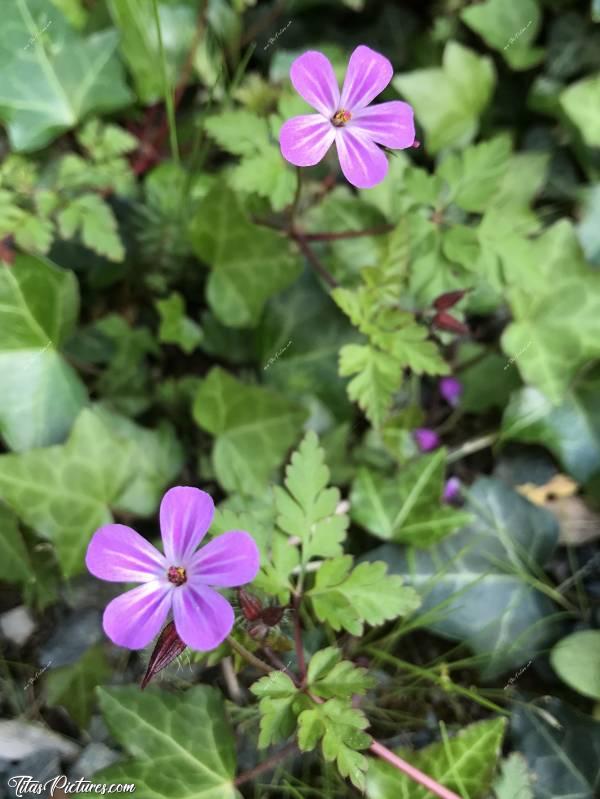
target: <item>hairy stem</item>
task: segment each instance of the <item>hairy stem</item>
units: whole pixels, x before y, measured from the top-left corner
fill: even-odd
[[[232,636],[228,636],[227,640],[230,645],[241,657],[261,671],[268,674],[275,670],[275,669],[257,657],[247,649]]]
[[[271,770],[276,766],[284,759],[297,749],[296,743],[292,742],[265,760],[260,763],[255,767],[239,775],[234,781],[234,785],[237,787],[253,780],[258,776],[266,772]]]
[[[425,774],[396,755],[385,746],[374,740],[369,749],[372,753],[408,776],[410,779],[426,788],[432,793],[442,799],[462,799],[457,794],[447,789],[436,781]]]
[[[309,245],[304,235],[295,229],[291,229],[289,232],[290,237],[297,243],[300,250],[319,275],[323,278],[328,285],[334,288],[339,285],[337,281],[328,271],[323,265],[312,249]]]

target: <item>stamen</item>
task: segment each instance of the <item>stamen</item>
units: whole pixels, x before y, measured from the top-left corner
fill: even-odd
[[[337,127],[344,126],[347,122],[351,120],[352,116],[350,112],[343,109],[339,109],[334,115],[331,119],[332,124]]]
[[[182,567],[171,566],[168,570],[167,575],[170,582],[177,586],[179,586],[187,582],[186,570]]]

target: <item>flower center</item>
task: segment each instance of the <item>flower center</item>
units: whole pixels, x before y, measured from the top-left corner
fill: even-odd
[[[351,120],[352,116],[350,112],[343,109],[339,109],[334,115],[331,119],[332,124],[337,127],[344,126],[347,122]]]
[[[177,586],[179,586],[187,582],[186,570],[182,567],[171,566],[168,570],[167,575],[170,582]]]

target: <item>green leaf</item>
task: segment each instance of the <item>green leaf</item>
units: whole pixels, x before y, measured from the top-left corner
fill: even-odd
[[[553,614],[557,609],[549,598],[530,584],[530,574],[548,561],[558,541],[558,523],[548,510],[533,505],[500,480],[481,477],[469,490],[466,510],[475,516],[471,524],[428,549],[401,548],[388,544],[370,551],[369,560],[385,560],[393,573],[402,574],[423,595],[422,615],[436,608],[435,615],[426,624],[427,628],[445,637],[466,643],[478,656],[477,661],[485,679],[493,679],[504,672],[516,669],[539,653],[556,634]]]
[[[0,38],[0,64],[3,79],[0,85],[0,117],[5,121],[12,147],[16,151],[30,151],[42,148],[65,131],[74,127],[85,117],[93,113],[110,112],[127,106],[133,98],[123,79],[123,71],[116,53],[118,34],[112,30],[99,31],[83,38],[69,26],[59,10],[47,0],[16,0],[6,6]]]
[[[269,389],[244,384],[218,367],[214,367],[202,382],[197,392],[193,408],[194,418],[199,426],[216,437],[212,453],[212,460],[217,478],[226,490],[249,494],[260,493],[295,441],[305,418],[305,412],[292,402]]]
[[[86,728],[90,720],[95,701],[94,692],[95,688],[109,679],[111,672],[102,648],[98,646],[88,649],[76,663],[62,667],[53,669],[48,674],[45,685],[48,706],[63,705],[82,730]]]
[[[522,756],[518,753],[514,752],[501,763],[501,774],[496,779],[493,785],[494,792],[497,799],[534,799],[532,784],[532,777],[528,771],[526,762]]]
[[[212,116],[205,120],[204,125],[205,129],[211,138],[215,140],[223,149],[232,154],[240,156],[254,156],[259,148],[268,143],[269,131],[267,120],[247,110],[236,110],[234,111],[225,111]]]
[[[352,556],[344,556],[324,562],[317,572],[315,586],[308,593],[313,605],[314,612],[320,621],[330,624],[334,630],[344,629],[356,636],[362,635],[365,623],[374,626],[382,624],[386,621],[411,612],[419,606],[419,598],[414,590],[403,586],[401,577],[386,575],[387,566],[384,562],[362,563],[352,570]]]
[[[544,697],[539,707],[530,707],[524,704],[515,709],[511,717],[511,745],[525,757],[529,771],[534,777],[533,785],[535,799],[594,799],[597,795],[599,774],[598,767],[600,760],[600,723],[570,707],[556,698]]]
[[[600,630],[581,630],[565,637],[555,645],[550,654],[550,661],[555,671],[564,682],[580,694],[600,701]]]
[[[496,764],[501,753],[501,748],[506,722],[503,717],[470,724],[461,730],[452,738],[431,744],[416,752],[396,750],[397,754],[441,784],[448,790],[459,792],[461,796],[482,797],[489,791]],[[370,763],[367,779],[366,792],[368,799],[387,799],[392,796],[396,799],[429,799],[430,792],[387,763],[378,760]]]
[[[335,514],[336,508],[340,500],[340,491],[336,488],[327,488],[330,472],[324,462],[324,452],[319,446],[318,437],[312,430],[306,434],[297,451],[292,454],[290,463],[286,468],[285,489],[275,486],[275,499],[278,512],[277,525],[290,536],[299,536],[302,544],[302,562],[306,563],[313,557],[333,557],[342,554],[341,544],[345,539],[349,520],[347,514]]]
[[[579,482],[585,482],[600,469],[600,405],[599,399],[600,383],[590,375],[568,394],[559,406],[553,406],[542,393],[533,388],[524,388],[513,394],[503,416],[502,425],[502,440],[515,440],[545,446],[555,455],[566,471]]]
[[[0,503],[0,580],[11,583],[26,582],[31,576],[32,568],[28,553],[19,529],[18,520],[8,508]]]
[[[442,504],[446,454],[443,449],[434,453],[422,456],[401,470],[396,478],[385,478],[366,468],[362,468],[353,484],[350,500],[352,518],[374,535],[385,540],[401,541],[421,547],[429,546],[470,521],[471,515]]]
[[[271,744],[287,738],[296,730],[296,715],[293,706],[298,696],[298,691],[289,677],[281,671],[275,671],[252,684],[250,691],[260,699],[259,707],[261,715],[260,732],[258,744],[259,748],[264,748]]]
[[[355,666],[350,661],[342,660],[342,652],[337,647],[328,647],[313,654],[308,665],[307,678],[310,689],[312,693],[327,699],[331,698],[350,699],[355,695],[363,695],[376,684],[376,679],[369,675],[367,669]]]
[[[512,392],[521,385],[517,369],[505,356],[489,351],[485,353],[485,348],[466,341],[459,349],[459,358],[461,365],[460,378],[463,385],[463,394],[461,398],[461,408],[467,412],[478,413],[493,408],[505,409],[509,402]],[[472,361],[472,365],[463,367],[468,361]]]
[[[587,145],[591,147],[600,147],[600,74],[594,74],[572,84],[560,94],[560,104],[569,118],[577,127]]]
[[[126,4],[118,0],[108,0],[107,7],[113,21],[120,33],[120,47],[121,53],[133,76],[137,94],[144,105],[152,104],[163,97],[162,69],[157,66],[161,63],[158,36],[153,11],[153,0],[127,0]],[[166,59],[167,74],[170,85],[175,85],[178,80],[178,73],[187,58],[193,39],[196,20],[194,9],[184,3],[176,4],[162,2],[157,5]]]
[[[335,761],[342,777],[348,777],[359,790],[364,791],[365,785],[365,774],[369,765],[367,759],[356,750],[367,748],[373,739],[363,731],[370,724],[362,711],[352,708],[349,704],[338,699],[332,699],[324,703],[303,711],[298,718],[298,746],[303,751],[311,751],[322,738],[322,753],[327,762]]]
[[[422,69],[400,75],[394,79],[393,85],[414,107],[415,115],[426,131],[427,150],[434,154],[446,147],[463,146],[473,140],[479,127],[479,117],[491,98],[496,79],[493,63],[489,57],[483,57],[451,40],[444,50],[442,67]]]
[[[95,161],[103,161],[130,153],[139,147],[138,140],[131,134],[119,126],[110,124],[103,124],[97,119],[91,119],[77,133],[77,140]]]
[[[450,200],[466,211],[475,212],[483,212],[497,193],[507,169],[511,152],[510,138],[504,134],[491,140],[470,146],[459,154],[451,153],[443,161],[435,173],[448,183],[451,191]]]
[[[177,292],[172,292],[170,297],[154,302],[161,318],[159,333],[159,341],[176,344],[187,354],[193,352],[202,340],[203,334],[200,326],[186,315],[184,298]]]
[[[87,399],[86,390],[73,369],[63,360],[58,350],[73,330],[78,313],[79,301],[77,282],[73,273],[58,268],[49,261],[31,256],[18,256],[12,267],[0,264],[0,326],[3,330],[0,345],[0,431],[8,446],[13,450],[21,451],[62,441]]]
[[[121,262],[124,258],[124,249],[118,234],[118,225],[111,208],[99,195],[90,193],[79,196],[70,202],[58,215],[57,219],[61,236],[68,239],[72,237],[79,232],[83,242],[89,249],[114,261]]]
[[[349,344],[343,347],[340,352],[339,374],[344,377],[355,375],[348,385],[347,389],[350,399],[356,402],[376,428],[381,427],[390,408],[393,394],[399,387],[402,376],[395,358],[368,345]]]
[[[280,234],[272,230],[252,224],[246,219],[236,195],[224,186],[215,186],[201,202],[190,226],[191,241],[196,255],[212,269],[207,286],[207,298],[216,315],[223,323],[232,327],[256,326],[267,299],[293,282],[300,274],[300,264],[297,256],[292,254],[286,241]]]
[[[0,456],[0,491],[5,501],[21,519],[41,536],[55,543],[58,559],[65,577],[69,577],[82,571],[84,554],[92,534],[99,527],[112,521],[108,506],[116,501],[133,475],[133,445],[122,439],[117,447],[109,429],[91,410],[82,410],[65,445],[33,450],[25,453]]]
[[[169,799],[175,790],[179,799],[236,799],[239,795],[233,784],[235,769],[235,740],[228,722],[220,693],[212,687],[201,685],[179,694],[167,694],[151,687],[142,693],[137,686],[102,688],[97,691],[102,713],[113,735],[133,759],[112,766],[94,776],[94,782],[113,783],[134,783],[139,794],[156,799]]]
[[[542,16],[536,0],[523,0],[517,4],[507,0],[488,0],[481,4],[464,9],[460,16],[467,25],[482,36],[487,44],[501,53],[511,68],[515,70],[528,69],[538,63],[545,56],[542,48],[530,48],[541,27]]]

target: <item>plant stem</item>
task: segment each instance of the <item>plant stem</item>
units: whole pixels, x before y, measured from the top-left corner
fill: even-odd
[[[320,260],[309,245],[303,234],[292,228],[289,232],[290,237],[297,243],[300,250],[313,267],[329,286],[334,288],[339,285],[337,281],[322,264]]]
[[[499,432],[494,432],[466,442],[459,447],[449,452],[447,458],[447,463],[451,463],[493,445],[499,437]]]
[[[306,679],[306,667],[304,655],[302,636],[300,613],[300,595],[295,594],[293,598],[294,618],[294,634],[296,655],[298,664],[298,668],[300,673],[301,685],[304,686]]]
[[[437,796],[441,799],[462,799],[458,795],[441,785],[436,781],[425,774],[396,755],[386,747],[377,741],[374,741],[368,749],[374,754],[405,774],[415,782],[421,785]]]
[[[265,760],[260,763],[255,767],[239,775],[233,782],[236,787],[251,781],[256,777],[265,772],[271,770],[280,762],[293,752],[297,750],[296,742],[292,742]]]
[[[372,235],[380,235],[385,234],[394,230],[395,225],[384,225],[382,226],[369,229],[349,231],[335,232],[304,233],[304,238],[308,241],[331,241],[351,238],[355,238]]]
[[[268,674],[275,670],[275,669],[257,657],[231,636],[228,636],[227,640],[230,645],[241,657],[261,671]]]
[[[289,226],[292,231],[294,228],[294,222],[298,207],[301,194],[302,180],[302,173],[300,167],[296,167],[296,188],[294,197],[290,212],[290,217]]]
[[[179,165],[179,153],[175,120],[173,96],[169,86],[167,71],[166,57],[163,44],[162,34],[158,10],[158,4],[157,0],[153,0],[153,6],[154,16],[158,37],[161,62],[163,85],[163,91],[167,112],[169,128],[171,154],[175,162]]]

